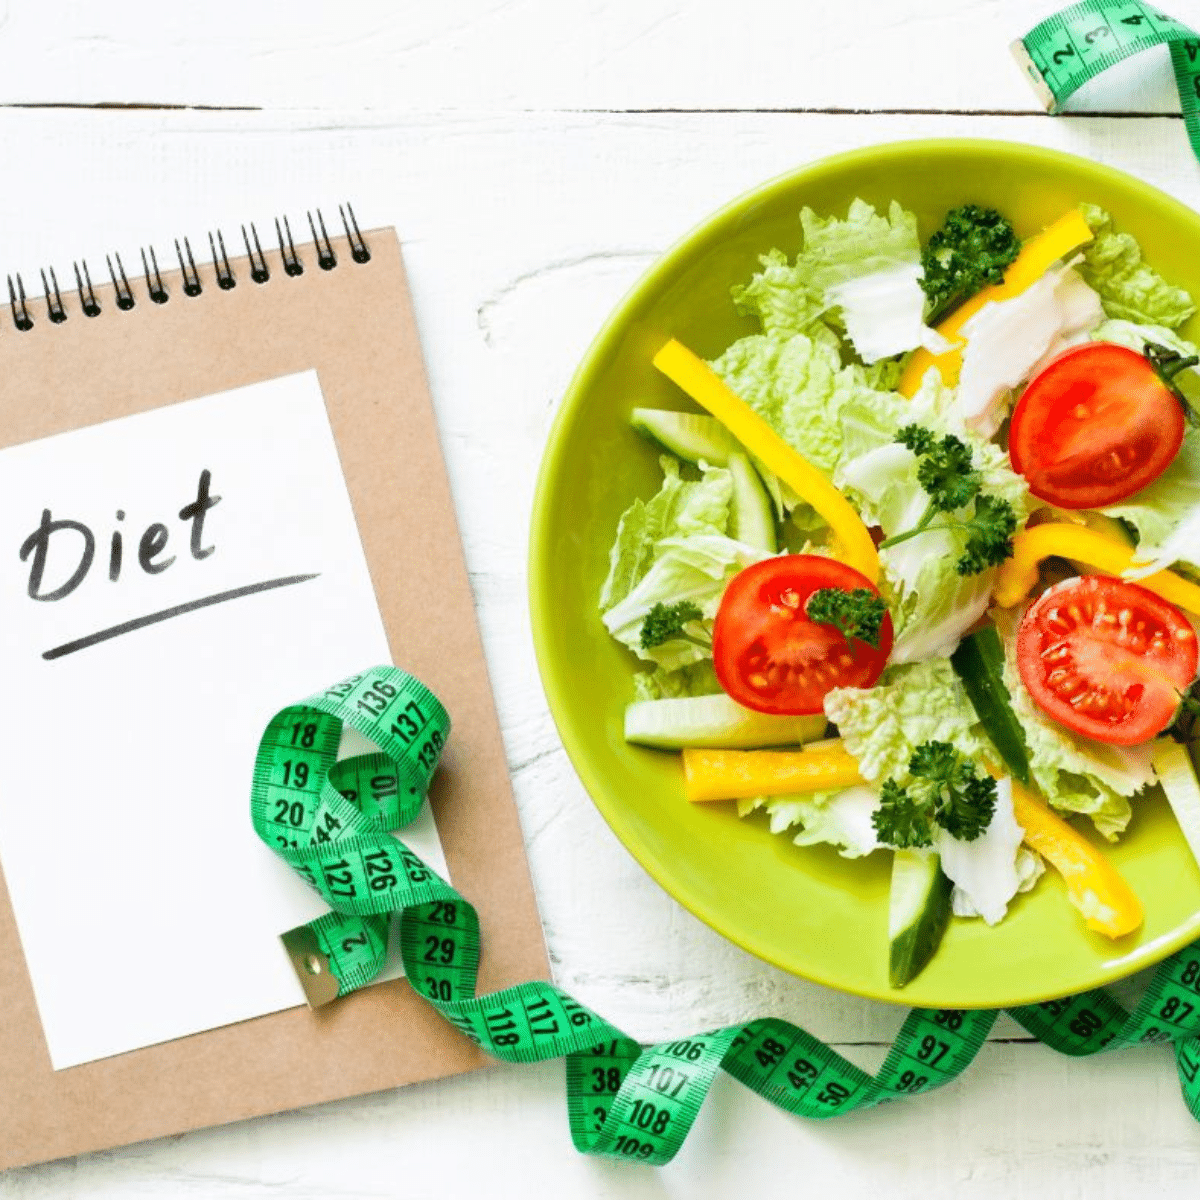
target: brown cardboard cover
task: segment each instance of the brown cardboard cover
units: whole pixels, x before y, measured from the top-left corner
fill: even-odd
[[[269,255],[270,282],[254,284],[246,258],[233,260],[236,287],[221,291],[207,269],[201,296],[187,297],[178,272],[163,275],[171,299],[152,304],[143,279],[131,280],[137,305],[120,312],[111,288],[96,289],[103,313],[89,320],[74,293],[66,298],[67,322],[53,325],[36,304],[32,331],[4,329],[0,343],[0,445],[7,446],[293,372],[317,369],[394,662],[429,684],[450,712],[455,727],[430,795],[453,884],[478,908],[482,929],[481,994],[549,972],[430,400],[398,239],[391,229],[365,234],[373,256],[367,264],[354,263],[345,239],[334,239],[338,267],[319,270],[313,246],[300,247],[304,275],[287,277],[278,255]],[[314,1012],[302,1007],[57,1072],[51,1068],[8,896],[0,880],[0,1168],[32,1163],[471,1070],[489,1061],[402,981],[370,987]]]

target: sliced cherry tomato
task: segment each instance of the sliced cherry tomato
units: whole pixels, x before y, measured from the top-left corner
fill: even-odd
[[[864,587],[877,596],[879,591],[856,569],[817,555],[786,555],[769,558],[738,573],[728,585],[713,625],[714,664],[720,685],[738,703],[761,712],[800,715],[821,712],[825,694],[838,686],[868,687],[879,678],[894,642],[890,613],[883,616],[877,649],[855,638],[848,639],[835,625],[810,621],[806,611],[807,602],[816,590],[832,588],[850,591]]]
[[[1018,629],[1016,648],[1019,674],[1034,700],[1044,712],[1074,732],[1111,744],[1130,745],[1147,741],[1171,723],[1183,694],[1197,676],[1197,638],[1187,619],[1173,605],[1143,587],[1109,576],[1089,576],[1070,578],[1050,587],[1029,607]]]
[[[1014,408],[1008,437],[1012,468],[1025,477],[1034,496],[1065,509],[1093,508],[1117,502],[1137,492],[1158,477],[1175,458],[1184,437],[1184,412],[1179,400],[1142,354],[1116,344],[1096,342],[1073,347],[1055,359],[1029,383]]]

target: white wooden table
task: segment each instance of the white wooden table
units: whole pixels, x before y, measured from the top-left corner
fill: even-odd
[[[116,249],[132,264],[138,248],[205,231],[352,199],[364,224],[396,224],[405,245],[431,380],[556,981],[647,1041],[765,1014],[786,1016],[873,1068],[903,1014],[783,975],[729,945],[660,892],[611,834],[576,781],[547,712],[528,636],[524,568],[529,508],[543,441],[568,378],[603,317],[658,253],[725,200],[771,176],[839,149],[916,136],[985,136],[1055,146],[1123,168],[1200,208],[1200,171],[1187,146],[1164,50],[1116,69],[1077,98],[1070,118],[1043,117],[1005,47],[1054,8],[1053,0],[745,0],[739,5],[708,0],[468,0],[442,5],[405,0],[294,0],[289,4],[17,4],[0,5],[0,272],[56,264],[62,279],[74,257]],[[561,1064],[507,1068],[0,1175],[0,1197],[129,1198],[582,1196],[1048,1196],[1097,1200],[1194,1188],[1200,1131],[1182,1107],[1170,1052],[1159,1047],[1077,1063],[1055,1056],[1002,1019],[972,1070],[940,1094],[820,1125],[792,1120],[723,1076],[676,1162],[661,1171],[579,1157],[569,1144]],[[1170,12],[1200,29],[1198,0],[1167,0]],[[0,370],[9,325],[0,318]]]

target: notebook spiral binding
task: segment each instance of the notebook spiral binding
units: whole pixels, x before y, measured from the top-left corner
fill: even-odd
[[[202,294],[205,284],[188,238],[173,241],[181,275],[181,292],[189,298]],[[240,226],[249,266],[249,280],[257,284],[269,282],[272,272],[254,223]],[[238,284],[221,230],[208,233],[213,279],[219,290],[230,290]],[[320,208],[307,214],[318,269],[332,271],[339,263]],[[289,277],[301,276],[306,268],[294,241],[287,216],[274,220],[282,271]],[[141,248],[142,276],[150,303],[165,304],[171,299],[153,246]],[[20,272],[6,278],[14,328],[25,333],[34,328],[35,321]],[[135,307],[138,302],[119,254],[106,255],[106,265],[112,282],[116,307],[124,312]],[[81,313],[89,318],[100,315],[102,308],[95,291],[87,261],[82,259],[72,264]],[[48,321],[59,325],[69,319],[53,266],[39,269]],[[350,203],[337,206],[354,263],[369,262],[372,254],[361,232]]]

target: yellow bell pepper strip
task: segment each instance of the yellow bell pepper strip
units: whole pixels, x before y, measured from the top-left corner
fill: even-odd
[[[699,802],[838,789],[865,782],[859,771],[857,762],[845,749],[840,739],[833,739],[793,751],[760,750],[744,751],[686,747],[682,752],[685,792],[688,801]]]
[[[865,783],[856,761],[840,739],[830,739],[793,751],[767,750],[743,751],[687,747],[682,750],[685,794],[689,801],[700,802],[833,790]],[[1030,791],[1013,778],[1011,785],[1015,819],[1024,832],[1024,841],[1048,860],[1064,878],[1071,903],[1083,914],[1086,926],[1113,938],[1120,937],[1138,928],[1144,919],[1140,901],[1107,858]]]
[[[1025,598],[1038,581],[1038,563],[1051,555],[1080,561],[1105,573],[1118,576],[1133,563],[1134,553],[1130,547],[1094,530],[1064,522],[1051,522],[1030,527],[1013,537],[1013,555],[1002,563],[998,571],[993,596],[996,603],[1002,607],[1012,607]],[[1166,569],[1135,581],[1175,605],[1200,616],[1200,587]]]
[[[953,342],[953,347],[938,356],[920,347],[907,364],[897,387],[900,394],[910,397],[916,393],[927,370],[935,365],[946,384],[952,386],[957,382],[962,362],[962,352],[967,340],[960,333],[962,325],[988,302],[1008,299],[1023,291],[1039,278],[1051,264],[1092,239],[1093,235],[1080,211],[1074,208],[1024,244],[1019,255],[1009,266],[1001,283],[984,289],[955,309],[937,328],[937,332]]]
[[[1038,798],[1013,779],[1012,794],[1015,819],[1024,831],[1024,841],[1050,862],[1064,879],[1070,901],[1082,913],[1086,926],[1111,938],[1121,937],[1139,928],[1143,921],[1143,910],[1139,899],[1108,859]]]
[[[785,482],[829,524],[835,536],[837,556],[875,584],[879,576],[879,558],[870,534],[855,510],[825,475],[789,445],[696,354],[672,338],[654,355],[653,364],[701,406],[723,423],[734,437]]]

